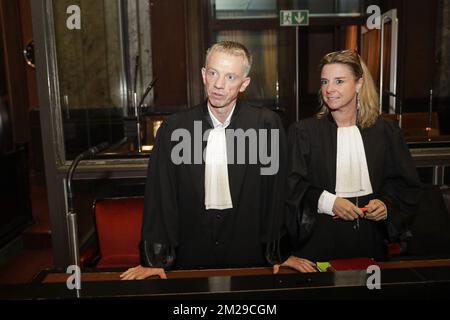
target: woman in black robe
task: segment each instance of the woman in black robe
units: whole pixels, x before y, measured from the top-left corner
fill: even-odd
[[[420,197],[421,188],[414,164],[398,124],[379,116],[379,102],[373,80],[368,69],[354,49],[326,54],[321,61],[321,87],[319,92],[320,112],[314,117],[293,124],[289,132],[290,155],[289,160],[287,213],[288,221],[287,226],[295,247],[293,255],[283,265],[292,267],[300,271],[308,271],[312,261],[326,261],[342,258],[369,257],[383,260],[386,256],[387,241],[407,235],[408,224]]]

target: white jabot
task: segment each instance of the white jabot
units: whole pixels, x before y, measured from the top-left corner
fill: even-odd
[[[363,196],[372,193],[372,188],[370,180],[363,142],[359,129],[355,126],[348,127],[339,127],[337,134],[337,150],[336,173],[336,195],[343,198]]]
[[[205,161],[205,205],[206,209],[214,209],[221,210],[233,208],[229,184],[226,139],[225,130],[230,123],[231,117],[234,111],[234,106],[224,123],[221,123],[213,114],[208,103],[208,111],[213,123],[213,128],[209,134],[207,143]]]
[[[372,193],[372,189],[366,158],[364,146],[360,132],[356,125],[348,127],[339,127],[337,134],[337,147],[336,170],[336,187],[335,185],[336,195],[325,190],[321,195],[318,202],[318,212],[333,215],[332,209],[336,198],[339,197],[345,198],[363,196]]]

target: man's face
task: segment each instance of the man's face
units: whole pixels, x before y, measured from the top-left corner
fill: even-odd
[[[202,74],[205,91],[208,97],[208,101],[213,108],[224,108],[233,106],[239,93],[245,91],[250,82],[250,77],[246,76],[246,66],[244,58],[238,56],[230,55],[224,52],[214,51],[210,55],[207,61],[207,65],[202,70]]]

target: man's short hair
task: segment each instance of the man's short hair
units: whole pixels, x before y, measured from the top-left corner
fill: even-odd
[[[231,41],[222,41],[215,44],[208,49],[206,54],[205,65],[206,67],[209,56],[213,52],[223,52],[235,56],[242,57],[246,64],[246,75],[248,75],[250,71],[252,64],[252,56],[247,48],[242,44],[237,42]]]

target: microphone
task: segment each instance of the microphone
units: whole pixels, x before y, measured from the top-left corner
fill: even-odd
[[[141,108],[145,99],[151,90],[154,86],[158,78],[155,77],[155,78],[149,85],[146,89],[144,94],[141,99],[141,100],[138,105],[137,102],[137,95],[138,94],[134,93],[135,105],[136,127],[137,137],[138,153],[142,152],[142,148],[141,135],[140,136],[141,129],[140,118]]]
[[[80,161],[88,157],[91,157],[100,152],[104,150],[109,146],[109,142],[104,142],[92,147],[78,155],[73,161],[69,169],[66,179],[66,183],[68,198],[68,208],[71,212],[74,208],[73,203],[72,180],[75,169]]]
[[[431,131],[432,129],[432,123],[433,105],[433,91],[434,90],[430,89],[429,103],[428,118],[428,126],[426,127],[426,131]]]
[[[109,146],[109,142],[104,142],[92,147],[78,155],[73,161],[68,171],[66,180],[67,205],[68,209],[66,215],[68,230],[69,241],[72,254],[72,260],[74,265],[78,268],[80,267],[79,247],[78,238],[77,221],[77,217],[76,213],[74,209],[74,194],[72,188],[72,180],[75,169],[80,161],[85,158],[94,156],[96,154],[104,150]],[[77,287],[77,297],[80,298],[80,291],[81,287]]]
[[[134,78],[134,88],[133,86],[134,91],[132,92],[137,93],[137,85],[138,73],[140,62],[140,57],[138,54],[135,59],[135,63]]]
[[[383,91],[385,95],[391,96],[395,98],[397,98],[397,95],[389,91],[385,90]]]
[[[140,62],[140,57],[138,54],[135,59],[134,81],[133,94],[133,104],[136,118],[137,116],[138,118],[137,101],[137,86],[138,74]]]
[[[150,92],[151,90],[154,86],[158,79],[156,76],[155,79],[150,83],[146,89],[142,98],[138,105],[138,107],[139,109],[142,105],[145,99]]]
[[[90,148],[86,151],[84,152],[85,154],[85,156],[93,156],[96,154],[101,152],[107,148],[108,148],[109,144],[108,142],[104,142]]]
[[[385,90],[382,92],[386,95],[394,98],[397,104],[396,107],[396,112],[398,115],[398,122],[400,129],[402,126],[402,101],[395,93]]]

